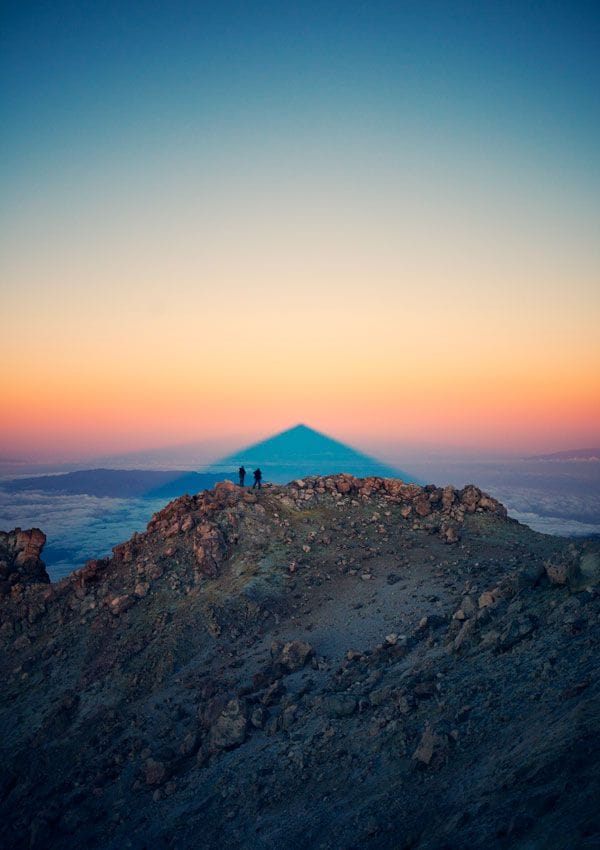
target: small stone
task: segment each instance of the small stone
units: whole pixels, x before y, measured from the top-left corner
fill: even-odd
[[[495,598],[493,592],[489,591],[484,591],[480,596],[478,601],[478,605],[479,609],[487,608],[495,604]]]
[[[471,619],[463,622],[459,632],[453,642],[453,648],[455,652],[459,652],[465,643],[472,635],[477,625],[475,620]]]
[[[442,736],[436,733],[431,725],[427,724],[417,748],[413,754],[413,759],[421,765],[425,767],[429,766],[436,758],[436,760],[443,756],[446,748],[446,741]]]
[[[286,707],[283,712],[281,719],[281,728],[287,732],[293,725],[295,721],[298,709],[297,705],[293,704]]]
[[[190,530],[194,527],[194,520],[192,516],[188,515],[181,524],[181,531],[186,532]]]
[[[257,706],[252,712],[250,720],[252,726],[257,729],[261,729],[263,728],[268,717],[268,713],[266,709],[261,706]]]
[[[357,701],[355,697],[350,694],[340,693],[326,695],[323,700],[323,706],[326,714],[330,717],[338,718],[349,717],[356,711],[357,705]]]
[[[145,764],[145,778],[146,784],[152,786],[161,784],[165,780],[167,773],[166,767],[163,762],[148,758]]]
[[[278,665],[288,672],[293,672],[302,669],[314,654],[313,648],[308,642],[300,640],[295,640],[285,643],[278,641],[273,642],[271,646],[271,655],[274,663]]]
[[[180,754],[185,756],[190,755],[196,750],[198,742],[197,736],[195,732],[189,731],[191,732],[187,733],[180,745],[179,750]]]
[[[261,703],[265,706],[268,706],[278,702],[285,692],[285,688],[279,680],[270,685],[266,690],[261,699]]]
[[[550,558],[544,565],[547,576],[551,583],[555,585],[564,585],[574,578],[578,571],[579,554],[576,548],[571,545],[566,549]]]
[[[460,541],[460,533],[458,525],[455,523],[443,522],[440,535],[446,544],[454,544]]]
[[[243,743],[246,737],[247,722],[244,705],[239,699],[235,698],[228,702],[210,731],[210,743],[213,749],[231,749]]]
[[[353,661],[361,659],[363,656],[362,652],[355,650],[348,650],[346,654],[346,659],[349,661]]]
[[[109,607],[111,612],[114,616],[118,616],[130,608],[133,604],[133,600],[131,596],[127,595],[123,595],[121,596],[117,596],[112,598],[109,603]]]
[[[461,609],[465,615],[466,619],[476,615],[477,607],[474,600],[469,594],[463,597],[461,605]]]

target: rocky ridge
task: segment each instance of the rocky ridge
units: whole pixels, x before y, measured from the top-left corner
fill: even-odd
[[[549,835],[585,848],[600,835],[593,799],[599,788],[592,769],[597,755],[598,687],[593,675],[598,644],[600,560],[596,543],[579,546],[535,533],[507,518],[504,507],[472,485],[459,490],[340,475],[310,478],[255,493],[224,482],[211,491],[177,499],[153,517],[145,532],[114,548],[111,559],[95,560],[55,585],[28,569],[40,555],[41,531],[9,533],[13,580],[0,600],[0,672],[6,685],[0,708],[3,730],[0,811],[9,829],[9,847],[195,847],[200,822],[206,847],[323,848],[549,847]]]

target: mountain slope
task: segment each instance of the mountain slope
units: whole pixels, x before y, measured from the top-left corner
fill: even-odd
[[[34,583],[26,559],[39,557],[40,534],[8,535],[7,578],[1,589],[0,806],[6,848],[195,848],[359,850],[586,847],[598,846],[600,823],[597,812],[600,686],[594,674],[599,643],[599,546],[570,547],[507,519],[503,506],[471,485],[459,491],[379,479],[335,476],[264,488],[259,495],[223,482],[210,492],[176,500],[154,516],[146,532],[117,547],[111,560],[94,561],[58,584]]]
[[[279,483],[285,483],[295,478],[302,478],[308,475],[327,475],[344,472],[360,477],[372,475],[400,478],[408,483],[417,480],[404,472],[390,467],[379,461],[313,429],[300,424],[265,440],[235,452],[213,465],[216,470],[232,469],[235,473],[239,465],[244,465],[250,475],[255,467],[261,467],[264,479]]]

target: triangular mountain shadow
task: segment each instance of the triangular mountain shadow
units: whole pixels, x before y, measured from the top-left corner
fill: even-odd
[[[345,472],[360,477],[374,475],[399,478],[406,482],[416,482],[415,478],[400,470],[387,465],[338,441],[302,424],[300,424],[274,436],[235,452],[210,466],[206,472],[221,472],[227,477],[237,481],[237,468],[243,464],[247,471],[247,480],[252,481],[252,471],[259,466],[263,473],[263,480],[278,483],[284,483],[311,475],[325,475]]]

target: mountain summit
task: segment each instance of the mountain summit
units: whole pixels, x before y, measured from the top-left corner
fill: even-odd
[[[345,472],[357,477],[374,476],[399,478],[406,482],[416,482],[415,478],[301,423],[265,440],[239,450],[217,462],[211,469],[225,471],[243,464],[249,471],[259,465],[266,480],[282,483],[309,475],[327,475]]]
[[[268,485],[258,494],[229,482],[173,501],[153,516],[148,528],[59,582],[49,582],[40,557],[46,535],[38,529],[0,532],[0,815],[3,850],[199,850],[530,850],[599,847],[600,681],[596,675],[600,616],[600,544],[539,534],[507,517],[506,508],[478,488],[406,484],[392,478],[356,478],[341,474]]]

